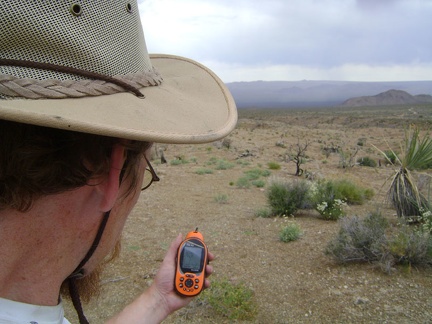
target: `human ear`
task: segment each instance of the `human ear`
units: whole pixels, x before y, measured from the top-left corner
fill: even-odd
[[[100,188],[103,194],[103,196],[100,207],[102,212],[106,212],[112,209],[118,196],[120,184],[120,176],[125,160],[125,148],[119,144],[115,144],[112,150],[110,160],[110,169],[106,181],[100,184]]]

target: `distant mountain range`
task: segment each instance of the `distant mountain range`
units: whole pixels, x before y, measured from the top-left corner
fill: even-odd
[[[407,92],[400,90],[388,90],[390,91],[383,92],[374,96],[367,96],[357,97],[349,99],[342,103],[342,106],[352,107],[371,106],[381,106],[398,105],[417,104],[428,103],[432,103],[432,96],[423,94],[421,95],[411,95]]]
[[[227,87],[230,89],[239,108],[245,108],[249,107],[264,108],[300,107],[323,106],[336,106],[343,105],[347,106],[372,105],[376,105],[380,101],[382,105],[403,104],[412,104],[429,101],[432,94],[432,81],[368,82],[330,81],[305,81],[265,81],[239,82],[227,83]],[[354,100],[349,103],[349,99]]]

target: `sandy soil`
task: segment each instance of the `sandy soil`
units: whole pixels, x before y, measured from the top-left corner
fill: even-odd
[[[344,151],[353,152],[359,147],[357,157],[368,156],[377,159],[382,158],[370,144],[387,150],[386,141],[393,146],[403,139],[403,126],[420,117],[407,108],[390,113],[380,110],[318,111],[312,110],[276,112],[243,112],[236,130],[230,136],[231,148],[224,148],[218,143],[199,145],[158,145],[157,149],[163,149],[168,161],[180,156],[190,162],[182,165],[159,164],[156,155],[154,164],[161,181],[143,193],[124,230],[122,256],[108,267],[102,280],[103,289],[100,298],[83,307],[91,323],[101,323],[122,308],[150,285],[169,244],[179,232],[185,234],[197,226],[204,235],[209,248],[218,257],[213,263],[215,270],[214,279],[226,278],[235,283],[241,282],[253,289],[259,310],[253,323],[432,323],[432,270],[420,268],[399,268],[390,276],[368,264],[337,265],[322,252],[339,228],[338,222],[320,220],[314,212],[304,212],[288,218],[257,218],[253,213],[267,204],[265,188],[238,189],[234,183],[248,170],[256,168],[267,169],[267,163],[272,161],[280,163],[282,168],[276,171],[272,170],[268,182],[276,176],[294,180],[295,164],[284,162],[289,146],[298,142],[311,141],[308,151],[309,159],[303,168],[315,178],[346,178],[364,187],[374,189],[375,197],[363,206],[349,206],[347,214],[363,216],[377,208],[393,222],[397,221],[394,211],[383,203],[388,185],[385,180],[394,172],[392,167],[356,167],[345,169],[339,167],[339,154],[332,154],[327,158],[322,151],[323,146],[340,146]],[[229,323],[228,319],[215,313],[208,305],[196,302],[170,316],[164,323]],[[298,241],[287,243],[279,241],[279,230],[290,221],[300,225],[304,235]],[[235,165],[232,169],[218,170],[207,163],[215,159],[225,159]],[[67,303],[66,316],[72,321],[76,320],[75,313]],[[202,168],[212,169],[214,173],[201,175],[195,172]],[[431,120],[430,109],[423,112],[421,121]],[[228,199],[219,203],[215,198],[224,194]]]

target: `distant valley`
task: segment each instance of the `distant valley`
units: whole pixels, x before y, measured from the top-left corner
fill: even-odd
[[[301,81],[264,81],[240,82],[226,83],[232,93],[239,109],[248,107],[263,108],[305,107],[328,106],[352,106],[385,105],[407,104],[432,103],[432,81],[368,82],[330,81],[314,81],[305,80]]]

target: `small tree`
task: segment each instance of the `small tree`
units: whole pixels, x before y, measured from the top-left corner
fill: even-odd
[[[301,176],[303,173],[303,169],[301,169],[300,165],[305,163],[307,157],[306,153],[307,149],[311,142],[307,140],[306,139],[305,143],[300,143],[300,139],[298,137],[297,144],[293,145],[291,145],[288,151],[288,162],[293,161],[296,165],[296,171],[295,176]]]

